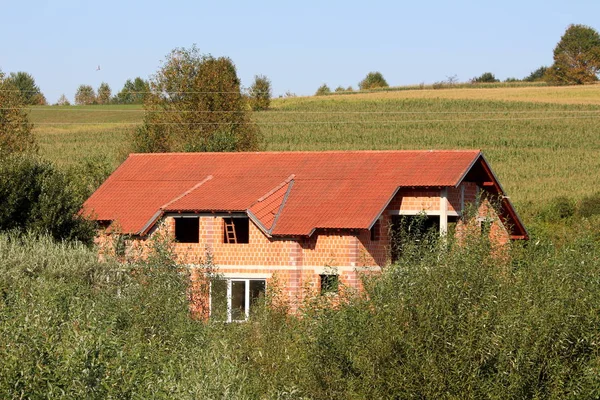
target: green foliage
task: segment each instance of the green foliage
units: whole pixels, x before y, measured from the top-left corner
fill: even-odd
[[[527,77],[523,78],[523,81],[528,82],[539,82],[544,80],[544,77],[548,69],[546,66],[542,66],[537,69],[536,70],[531,72]]]
[[[466,238],[460,245],[449,242],[414,247],[380,274],[364,277],[365,294],[340,296],[335,303],[312,302],[333,298],[325,295],[306,300],[302,317],[289,315],[285,307],[277,307],[277,296],[285,293],[275,280],[269,283],[267,297],[249,323],[235,324],[195,321],[188,316],[189,275],[184,266],[173,263],[168,238],[157,237],[148,260],[119,264],[111,260],[99,262],[96,252],[80,245],[53,242],[46,237],[0,235],[0,398],[66,397],[71,398],[275,398],[283,399],[414,398],[598,398],[597,372],[600,337],[600,244],[583,225],[579,236],[559,248],[541,238],[525,247],[508,247],[509,257],[490,249],[489,241],[476,237]]]
[[[0,72],[0,156],[16,152],[33,152],[37,151],[37,146],[33,130],[33,125],[29,122],[29,117],[25,109],[24,99],[19,92],[10,79],[6,79],[1,70]]]
[[[162,67],[154,76],[151,82],[151,92],[144,103],[145,113],[143,124],[136,132],[133,138],[133,151],[142,152],[193,151],[249,151],[259,149],[259,127],[251,122],[251,115],[240,89],[240,84],[233,61],[225,57],[215,58],[210,55],[202,55],[193,45],[190,49],[180,48],[173,50],[168,56]]]
[[[60,106],[70,106],[71,104],[65,94],[62,94],[60,98],[58,100],[55,105]]]
[[[315,94],[315,96],[320,96],[327,95],[331,94],[331,90],[328,86],[327,84],[322,84],[317,90]]]
[[[576,208],[575,200],[574,202],[571,198],[564,196],[560,196],[550,200],[546,206],[539,215],[545,221],[551,222],[555,222],[572,217],[575,214]]]
[[[87,193],[80,193],[64,173],[58,171],[50,163],[45,162],[34,156],[26,155],[13,155],[0,158],[0,230],[15,230],[23,233],[29,231],[39,233],[47,233],[57,240],[78,240],[90,244],[95,234],[93,223],[80,215],[79,211]]]
[[[97,97],[96,95],[97,103],[100,104],[109,104],[111,99],[111,91],[110,87],[107,83],[103,82],[102,82],[99,87],[97,91]]]
[[[139,77],[137,77],[132,81],[128,79],[119,93],[113,98],[112,102],[116,104],[143,104],[150,90],[149,82]]]
[[[509,77],[505,79],[504,82],[509,83],[520,82],[520,80],[518,78],[514,77]]]
[[[16,72],[18,73],[11,72],[7,79],[19,90],[25,104],[30,105],[46,105],[46,99],[37,85],[36,86],[35,80],[32,75],[26,72]]]
[[[582,199],[578,206],[577,210],[577,214],[583,217],[589,218],[595,215],[600,215],[600,192],[586,196]]]
[[[365,78],[361,81],[360,81],[358,85],[360,90],[368,90],[378,88],[384,88],[389,86],[387,82],[383,76],[380,72],[369,72]]]
[[[597,81],[600,70],[600,34],[594,29],[588,26],[582,25],[570,25],[567,29],[554,49],[554,64],[545,72],[545,80],[552,84],[561,85],[583,84]]]
[[[499,81],[492,72],[486,72],[481,75],[472,79],[471,80],[472,83],[492,83],[499,82]]]
[[[93,88],[89,85],[85,85],[81,84],[78,88],[75,95],[75,104],[80,105],[87,105],[96,104],[97,100],[96,94]]]
[[[344,92],[346,89],[343,87],[342,86],[338,86],[337,88],[336,86],[335,92]]]
[[[272,95],[271,86],[271,82],[266,76],[262,75],[256,75],[254,81],[249,90],[250,104],[254,112],[255,111],[265,110],[269,109],[270,104]]]

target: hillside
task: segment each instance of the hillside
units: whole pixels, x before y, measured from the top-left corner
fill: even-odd
[[[338,96],[274,99],[271,110],[254,114],[264,136],[264,149],[268,151],[351,149],[437,149],[470,148],[482,149],[519,209],[537,208],[535,204],[562,195],[578,199],[600,187],[600,174],[589,172],[600,170],[600,137],[598,131],[600,112],[600,85],[578,87],[531,87],[515,88],[420,90],[370,93]],[[87,157],[105,155],[115,167],[127,153],[127,136],[144,117],[140,106],[90,106],[86,107],[35,107],[31,112],[43,155],[63,166],[75,165]]]

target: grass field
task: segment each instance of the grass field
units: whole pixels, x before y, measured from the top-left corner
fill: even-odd
[[[475,148],[483,150],[507,191],[521,211],[535,208],[536,204],[561,195],[577,199],[600,189],[600,85],[578,87],[523,87],[515,88],[422,90],[370,93],[340,96],[287,98],[274,100],[271,111],[256,113],[254,118],[264,136],[264,149],[283,151],[297,150],[404,149],[444,149]],[[86,107],[35,107],[30,113],[40,143],[42,154],[62,166],[74,165],[87,157],[105,155],[115,167],[127,153],[127,136],[144,117],[140,106],[90,106]]]

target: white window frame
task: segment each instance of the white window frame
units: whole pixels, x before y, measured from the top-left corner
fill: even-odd
[[[231,278],[227,277],[222,279],[222,280],[226,281],[227,319],[223,322],[243,322],[247,321],[250,315],[250,281],[264,281],[265,285],[265,293],[267,290],[267,279],[262,277],[250,278]],[[232,282],[245,282],[245,300],[245,310],[244,308],[245,320],[232,320]],[[210,282],[209,303],[209,319],[212,315],[212,281]]]

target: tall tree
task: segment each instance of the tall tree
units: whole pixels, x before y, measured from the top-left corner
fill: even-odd
[[[388,87],[389,85],[380,72],[369,72],[365,78],[360,82],[359,81],[359,86],[360,90],[365,90],[383,87]]]
[[[103,82],[102,82],[99,87],[97,91],[97,96],[96,96],[98,105],[99,104],[108,104],[110,103],[111,95],[111,91],[110,87],[107,83]]]
[[[41,93],[40,88],[36,85],[35,80],[31,74],[21,71],[15,73],[11,72],[8,79],[19,91],[24,100],[24,103],[28,105],[45,105],[46,101],[45,96]]]
[[[75,95],[75,103],[78,105],[90,105],[96,103],[96,94],[91,85],[85,85],[81,84],[78,88]]]
[[[249,90],[250,102],[251,106],[254,111],[262,110],[266,110],[269,108],[272,95],[271,88],[271,82],[266,76],[262,75],[256,75],[254,81]]]
[[[193,45],[190,49],[176,48],[167,56],[166,60],[150,82],[150,91],[144,105],[146,111],[143,124],[136,132],[133,139],[134,150],[140,152],[192,151],[237,151],[254,150],[259,147],[259,131],[257,126],[252,123],[246,101],[240,90],[240,84],[234,64],[229,58],[223,57],[215,58],[210,55],[203,55]]]
[[[143,104],[145,99],[147,95],[150,90],[149,82],[137,76],[134,80],[128,79],[119,93],[115,97],[114,101],[120,104]]]
[[[600,34],[594,29],[588,26],[582,25],[570,25],[567,29],[554,49],[554,64],[546,70],[545,78],[549,83],[556,84],[582,84],[597,81],[600,70]]]
[[[0,70],[0,157],[8,153],[23,152],[35,152],[38,148],[32,131],[33,127],[29,120],[25,107],[24,98],[20,95],[18,90],[11,80],[6,78],[4,74]]]
[[[537,69],[531,72],[527,77],[523,78],[523,81],[528,82],[535,82],[542,81],[548,68],[546,66],[542,66]]]

